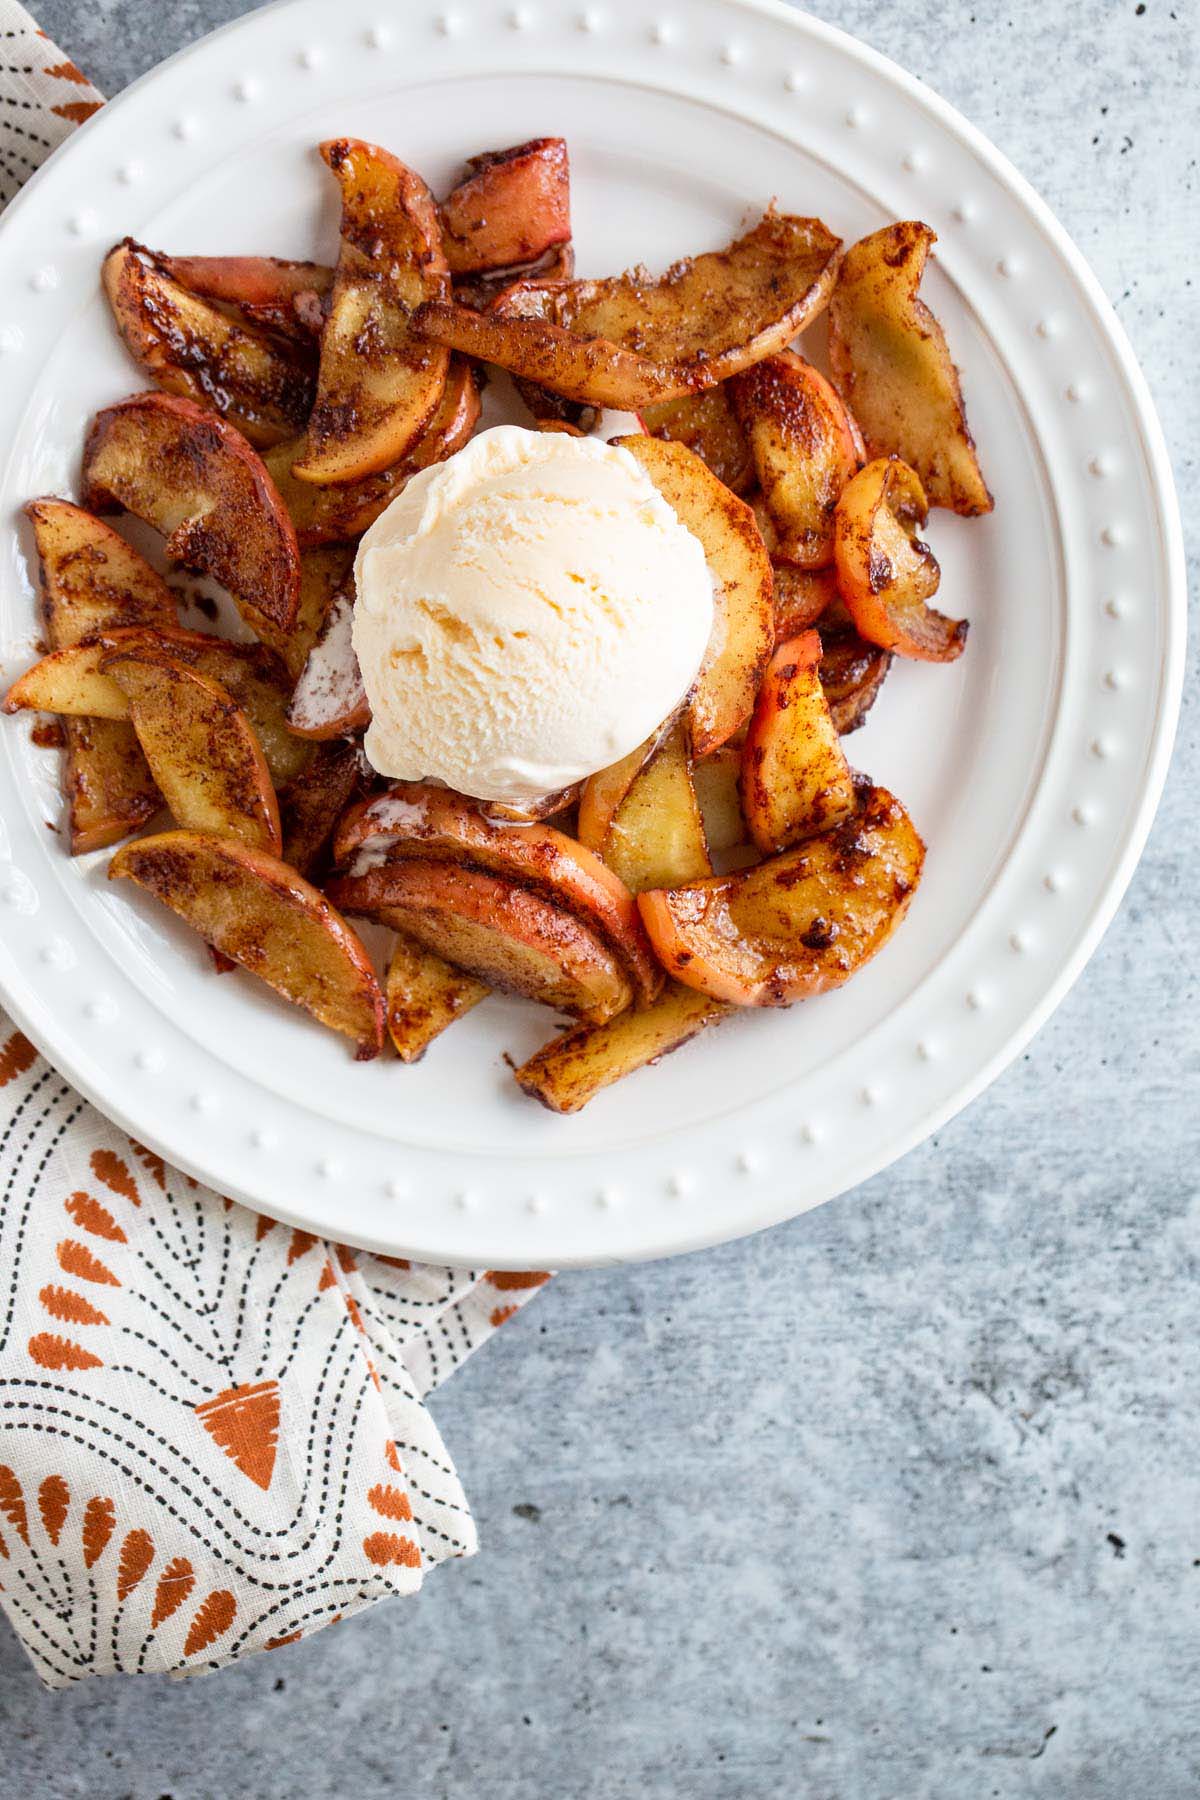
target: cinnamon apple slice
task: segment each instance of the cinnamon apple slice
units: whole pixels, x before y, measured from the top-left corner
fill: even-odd
[[[864,781],[858,786],[856,813],[841,826],[742,872],[640,895],[638,904],[660,961],[680,982],[718,999],[745,1006],[783,1006],[842,985],[884,945],[905,914],[920,878],[925,849],[902,804],[885,790]]]
[[[297,872],[273,856],[240,843],[201,833],[174,831],[131,842],[117,851],[109,866],[109,879],[131,879],[177,913],[216,949],[327,1026],[353,1039],[359,1060],[375,1057],[383,1041],[383,1000],[379,984],[361,941],[332,905]]]
[[[305,427],[315,385],[312,356],[248,324],[235,323],[213,303],[194,294],[170,275],[161,258],[128,238],[110,252],[103,265],[102,282],[118,329],[133,358],[164,392],[185,397],[229,420],[252,444],[260,448],[286,440]]]
[[[773,559],[774,614],[775,643],[780,643],[817,624],[839,598],[836,573],[833,569],[807,570]]]
[[[610,948],[579,919],[518,884],[450,860],[414,858],[331,881],[328,892],[335,905],[352,914],[361,914],[396,929],[491,988],[523,995],[589,1022],[601,1022],[630,1006],[633,997],[630,983]]]
[[[629,786],[611,821],[602,846],[603,859],[631,894],[646,888],[692,880],[712,872],[702,819],[693,783],[683,726],[678,723],[670,730]]]
[[[354,600],[352,581],[334,599],[295,688],[288,711],[288,725],[295,735],[322,741],[361,732],[370,722],[370,708],[352,639]]]
[[[459,276],[531,263],[571,237],[569,159],[565,139],[551,136],[474,157],[467,162],[468,175],[449,194],[440,207],[443,242],[451,273]]]
[[[563,1114],[576,1113],[607,1086],[677,1050],[730,1012],[728,1005],[672,981],[654,1006],[645,1011],[628,1011],[600,1025],[584,1026],[556,1037],[514,1072],[517,1085],[551,1111]]]
[[[457,968],[413,940],[397,934],[391,955],[385,984],[387,1031],[401,1061],[412,1064],[421,1058],[433,1040],[487,996],[490,990],[483,982]]]
[[[351,579],[355,548],[353,544],[341,542],[302,547],[300,551],[300,585],[297,612],[290,626],[283,630],[260,622],[259,633],[262,641],[280,658],[294,684],[301,677],[313,648],[319,640],[332,607],[339,595],[345,592]],[[308,489],[314,494],[322,490]]]
[[[956,659],[966,646],[968,622],[951,620],[927,604],[940,585],[940,569],[931,549],[918,537],[928,511],[921,481],[912,469],[894,457],[873,461],[848,484],[837,504],[835,548],[839,592],[859,633],[871,643],[913,659],[944,662]]]
[[[640,269],[609,279],[513,284],[485,315],[444,303],[427,304],[416,316],[415,327],[430,340],[495,363],[579,403],[635,409],[706,389],[787,344],[825,306],[833,283],[839,242],[820,221],[769,212],[745,235],[720,251],[681,260],[656,280]]]
[[[774,637],[771,564],[751,507],[731,493],[696,454],[683,445],[644,435],[632,435],[616,441],[640,463],[687,529],[701,542],[713,577],[715,617],[709,644],[685,713],[693,757],[702,757],[732,737],[749,716]]]
[[[820,677],[835,728],[843,736],[861,728],[875,703],[892,663],[892,653],[866,641],[852,626],[837,626],[828,630],[823,623],[820,630],[822,646]]]
[[[858,435],[837,393],[821,373],[794,352],[783,350],[735,376],[729,385],[731,406],[744,433],[763,500],[779,535],[773,555],[804,568],[821,568],[833,561],[834,508],[843,489],[865,460]]]
[[[616,763],[588,777],[583,784],[579,799],[576,833],[578,840],[588,849],[601,852],[614,816],[637,776],[658,746],[669,726],[668,722]]]
[[[845,820],[856,809],[854,784],[820,680],[821,638],[811,629],[781,644],[768,664],[741,755],[740,790],[742,809],[752,840],[763,855],[771,855],[804,838],[825,831]]]
[[[312,342],[320,333],[334,276],[333,268],[318,263],[259,256],[179,256],[163,254],[159,259],[166,272],[191,293],[228,307],[275,330]]]
[[[155,780],[178,825],[185,830],[215,834],[278,855],[281,843],[278,805],[264,754],[243,711],[223,688],[159,650],[146,645],[108,655],[102,670],[127,695],[130,719]]]
[[[582,921],[608,945],[626,970],[641,1004],[649,1003],[661,988],[661,974],[642,929],[632,893],[599,857],[549,824],[506,824],[489,817],[485,806],[453,791],[420,783],[397,782],[386,793],[358,804],[339,824],[334,843],[335,860],[345,864],[359,852],[367,864],[383,855],[389,862],[412,856],[443,857],[492,872],[528,888]]]
[[[286,726],[288,688],[280,666],[265,646],[237,644],[210,635],[178,629],[150,629],[134,626],[101,632],[87,640],[49,654],[13,684],[3,704],[6,712],[29,708],[66,715],[128,721],[130,701],[121,687],[105,670],[106,661],[118,653],[162,652],[221,685],[244,710],[262,746],[274,783],[285,783],[299,774],[311,752]]]
[[[304,456],[304,439],[296,439],[267,451],[263,459],[293,522],[301,548],[355,539],[363,533],[401,490],[411,475],[450,456],[470,439],[481,412],[478,387],[472,366],[463,358],[453,356],[442,396],[434,413],[405,457],[391,467],[338,486],[318,486],[293,476],[292,465]]]
[[[959,376],[940,323],[917,294],[936,233],[919,221],[902,221],[874,233],[852,246],[845,255],[829,303],[830,359],[835,381],[860,425],[871,457],[899,456],[917,472],[931,503],[968,515],[990,512],[994,503],[981,473],[975,446],[967,424]]]
[[[338,820],[369,783],[371,772],[359,745],[345,738],[315,745],[309,762],[280,795],[283,838],[282,859],[307,878],[330,846]]]
[[[139,394],[98,412],[89,431],[84,457],[84,502],[91,511],[123,507],[164,534],[168,560],[210,575],[228,590],[250,625],[261,618],[278,629],[288,629],[297,615],[301,566],[294,528],[262,461],[233,427],[184,398],[156,393]]]
[[[174,596],[161,577],[110,525],[72,503],[51,496],[30,501],[25,508],[33,528],[41,572],[43,616],[52,653],[64,652],[94,633],[112,626],[174,626],[178,620]],[[77,856],[112,844],[147,822],[162,803],[131,726],[127,722],[69,717],[64,720],[63,788],[71,853]]]
[[[385,150],[357,139],[339,138],[321,144],[321,154],[339,183],[342,199],[341,246],[328,317],[322,333],[317,391],[303,450],[292,471],[299,479],[320,485],[347,483],[390,467],[406,455],[434,413],[446,384],[448,354],[411,330],[412,312],[423,302],[445,298],[450,289],[437,209],[422,179]]]
[[[701,392],[647,407],[642,414],[646,429],[651,435],[684,444],[701,458],[718,478],[736,494],[745,495],[754,487],[756,478],[749,446],[732,404],[729,385],[722,383]]]

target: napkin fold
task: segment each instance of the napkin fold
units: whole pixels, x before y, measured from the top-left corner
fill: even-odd
[[[259,1216],[191,1180],[116,1129],[67,1084],[0,1010],[0,1602],[44,1684],[55,1689],[101,1673],[199,1673],[305,1636],[388,1595],[413,1593],[440,1560],[475,1553],[476,1530],[457,1474],[423,1398],[536,1292],[548,1275],[452,1270],[353,1251]],[[103,101],[15,0],[0,0],[0,204],[54,148]]]

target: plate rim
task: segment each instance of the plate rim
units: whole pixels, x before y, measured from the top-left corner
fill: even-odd
[[[1020,205],[1080,292],[1123,378],[1143,451],[1163,560],[1162,614],[1164,633],[1159,695],[1138,804],[1112,842],[1113,854],[1088,911],[1078,920],[1075,941],[1033,1003],[986,1059],[939,1102],[919,1108],[907,1129],[893,1130],[880,1150],[863,1158],[849,1187],[871,1178],[922,1142],[976,1098],[1015,1059],[1073,987],[1119,907],[1144,848],[1160,800],[1177,730],[1185,669],[1187,593],[1183,527],[1169,453],[1150,389],[1120,319],[1083,254],[1044,200],[1004,153],[948,101],[885,55],[841,28],[779,0],[716,0],[724,12],[762,17],[827,44],[906,96],[967,148]],[[52,1006],[43,1009],[47,1030],[41,1030],[41,1018],[5,985],[2,998],[14,1021],[39,1046],[54,1044],[47,1058],[105,1116],[208,1185],[213,1179],[200,1163],[150,1131],[74,1066],[88,1054],[69,1041],[63,1056]],[[815,1200],[796,1197],[786,1183],[781,1184],[782,1203],[748,1208],[744,1215],[688,1230],[677,1212],[669,1241],[622,1256],[619,1252],[550,1256],[556,1267],[595,1266],[622,1260],[644,1260],[698,1249],[767,1228],[849,1189],[835,1180],[834,1189]],[[111,117],[176,65],[271,15],[278,21],[307,0],[272,0],[270,4],[207,33],[154,66],[108,102],[99,118]],[[502,1245],[452,1258],[435,1247],[414,1245],[411,1239],[351,1230],[346,1241],[385,1251],[406,1250],[423,1261],[528,1267],[528,1253],[506,1259]],[[247,1204],[292,1224],[324,1231],[330,1206],[309,1189],[311,1210],[290,1210],[256,1196],[251,1187],[221,1179],[221,1188]],[[45,174],[80,141],[87,124],[54,150],[0,217],[0,243],[11,220],[36,201]],[[482,1245],[487,1219],[475,1214]],[[566,1160],[555,1150],[546,1162]]]

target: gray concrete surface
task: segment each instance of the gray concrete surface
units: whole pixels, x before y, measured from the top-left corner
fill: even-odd
[[[48,1699],[0,1630],[0,1792],[5,1796],[215,1800],[404,1795],[410,1800],[635,1800],[778,1796],[782,1800],[1189,1800],[1200,1791],[1200,1352],[1195,1288],[1200,1237],[1200,930],[1195,903],[1199,758],[1194,658],[1174,768],[1153,838],[1121,915],[1076,990],[1016,1068],[933,1142],[853,1195],[770,1235],[668,1265],[562,1279],[439,1396],[436,1412],[472,1492],[486,1548],[475,1562],[440,1571],[423,1595],[233,1672],[187,1687],[118,1682]],[[826,0],[815,8],[925,76],[993,137],[1039,187],[1085,249],[1133,336],[1162,409],[1189,521],[1200,503],[1197,475],[1197,0],[977,0]],[[246,11],[240,0],[41,0],[40,20],[110,93],[198,32]]]

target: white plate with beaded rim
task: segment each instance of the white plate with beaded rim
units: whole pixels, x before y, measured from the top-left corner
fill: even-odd
[[[948,329],[997,510],[982,522],[934,514],[929,533],[943,565],[942,604],[972,620],[968,653],[953,667],[900,666],[851,749],[852,760],[903,797],[930,847],[923,887],[894,942],[846,989],[787,1011],[742,1014],[676,1056],[614,1087],[573,1118],[554,1118],[518,1093],[504,1058],[528,1055],[553,1029],[544,1010],[493,998],[455,1027],[414,1067],[354,1063],[343,1045],[240,974],[214,980],[198,942],[149,901],[105,885],[106,855],[72,861],[46,826],[60,816],[55,763],[17,719],[0,732],[0,994],[19,1023],[79,1088],[134,1135],[215,1188],[324,1235],[442,1262],[516,1267],[591,1264],[669,1254],[761,1228],[833,1196],[884,1167],[968,1101],[1017,1053],[1079,972],[1126,888],[1161,789],[1179,702],[1185,607],[1181,533],[1162,436],[1130,348],[1088,268],[1043,205],[994,148],[926,88],[839,31],[766,0],[599,0],[587,6],[478,0],[390,8],[381,0],[284,0],[199,43],[134,86],[57,152],[0,223],[0,636],[6,677],[26,664],[37,632],[36,576],[19,506],[34,493],[75,493],[81,440],[91,410],[138,386],[97,295],[99,257],[125,232],[166,250],[334,254],[337,207],[312,146],[338,132],[378,139],[443,188],[468,153],[540,134],[569,138],[579,269],[592,274],[720,245],[774,196],[785,209],[819,214],[848,241],[895,217],[922,217],[940,234],[924,292]]]

